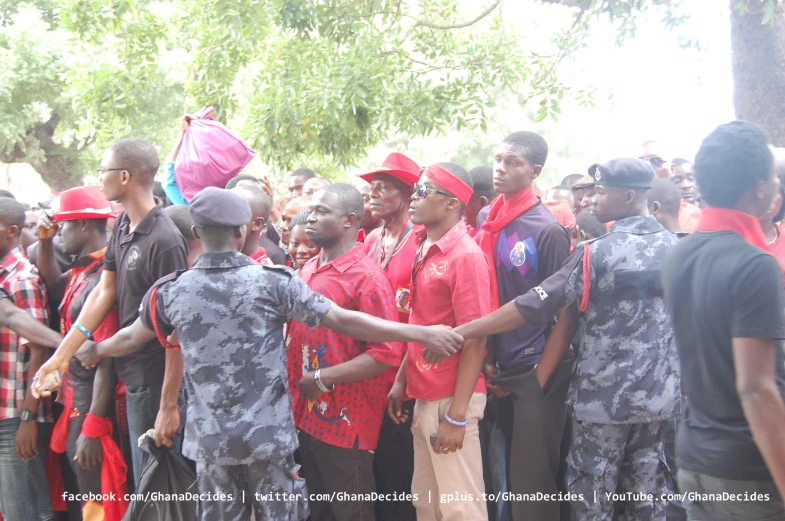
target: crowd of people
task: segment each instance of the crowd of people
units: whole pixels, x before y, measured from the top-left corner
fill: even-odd
[[[277,194],[268,179],[239,174],[222,187],[207,187],[186,201],[173,175],[177,145],[158,184],[159,156],[154,146],[140,139],[122,139],[107,150],[100,165],[100,185],[68,189],[34,211],[6,192],[0,195],[0,511],[5,521],[72,519],[121,521],[144,470],[140,440],[147,435],[195,464],[196,515],[203,521],[235,520],[392,521],[724,520],[747,519],[785,520],[785,359],[785,241],[782,230],[785,157],[754,124],[736,121],[718,127],[703,142],[693,161],[666,157],[658,142],[645,142],[636,156],[597,163],[544,192],[535,186],[546,165],[549,145],[536,132],[514,132],[498,146],[493,165],[467,169],[453,162],[420,163],[398,151],[351,183],[332,183],[305,167],[290,173],[287,194]]]

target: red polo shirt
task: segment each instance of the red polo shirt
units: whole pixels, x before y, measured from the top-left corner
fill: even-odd
[[[416,231],[421,227],[415,226],[400,238],[384,271],[390,282],[395,293],[394,302],[398,311],[398,321],[402,323],[408,323],[411,310],[410,299],[411,274],[417,247],[415,239]],[[381,240],[382,228],[377,228],[370,232],[365,240],[366,253],[371,260],[381,267],[384,263],[381,252]]]
[[[465,223],[461,221],[424,253],[424,258],[417,260],[413,270],[412,309],[409,324],[432,325],[442,324],[454,327],[467,323],[490,313],[490,281],[489,268],[484,254],[469,234]],[[421,400],[436,400],[453,396],[457,382],[460,353],[434,365],[427,362],[422,356],[423,345],[409,342],[408,346],[407,379],[407,393],[409,397]],[[485,377],[481,374],[474,392],[486,393]],[[416,231],[418,247],[425,239],[425,229]]]
[[[383,417],[385,413],[390,383],[383,373],[363,381],[337,384],[335,391],[322,394],[316,402],[300,398],[298,384],[304,372],[338,365],[349,361],[364,353],[387,365],[399,367],[405,352],[405,346],[400,343],[366,343],[335,332],[323,326],[312,328],[294,320],[290,325],[287,337],[287,353],[290,391],[292,395],[296,426],[326,444],[351,449],[358,438],[360,450],[374,450],[377,445]],[[312,290],[326,297],[345,309],[355,310],[389,320],[396,320],[392,288],[384,274],[365,254],[365,246],[360,245],[331,263],[319,266],[320,256],[316,256],[305,264],[300,275]]]

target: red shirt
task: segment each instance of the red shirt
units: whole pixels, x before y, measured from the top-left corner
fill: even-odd
[[[409,324],[432,325],[442,324],[454,327],[467,323],[490,313],[490,277],[488,264],[482,251],[468,233],[465,222],[461,221],[424,253],[424,258],[416,263],[413,270],[412,309]],[[409,342],[407,368],[407,393],[409,397],[421,400],[436,400],[453,396],[457,382],[460,357],[459,353],[435,365],[427,362],[422,356],[423,345]],[[474,392],[486,393],[485,377],[481,374]],[[418,247],[425,239],[425,229],[416,231]]]
[[[699,207],[682,199],[680,205],[678,220],[681,232],[690,234],[696,231],[702,213]]]
[[[257,252],[249,257],[260,265],[265,266],[273,266],[274,264],[271,259],[267,255],[265,249],[260,247]]]
[[[398,242],[387,265],[383,270],[387,276],[395,293],[394,302],[398,311],[398,321],[402,323],[408,323],[411,310],[410,299],[411,274],[417,247],[415,239],[415,234],[419,226],[414,226],[403,235]],[[382,253],[381,246],[381,235],[384,228],[377,228],[370,232],[366,238],[365,243],[366,252],[370,259],[380,267],[384,265],[386,258]]]
[[[362,354],[367,354],[377,361],[390,366],[400,366],[405,350],[403,343],[366,343],[335,332],[323,326],[312,328],[300,322],[291,321],[287,337],[287,358],[290,390],[292,395],[295,421],[297,427],[324,443],[345,448],[353,448],[357,439],[361,450],[374,450],[377,445],[383,417],[385,413],[390,383],[383,373],[363,381],[337,384],[334,391],[322,394],[316,402],[300,398],[298,384],[304,372],[338,365],[349,361]],[[300,276],[314,292],[321,294],[345,309],[355,310],[389,320],[396,320],[392,289],[383,272],[366,256],[364,246],[359,246],[328,264],[319,265],[320,256],[314,257],[303,266]]]

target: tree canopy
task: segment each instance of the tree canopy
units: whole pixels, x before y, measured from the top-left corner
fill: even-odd
[[[31,163],[54,190],[72,186],[96,167],[101,151],[118,138],[132,135],[153,141],[165,154],[175,134],[178,115],[205,106],[215,106],[218,119],[231,124],[258,152],[263,162],[279,173],[310,162],[332,168],[353,165],[371,147],[393,135],[418,136],[466,126],[486,128],[495,92],[514,91],[521,103],[537,104],[536,119],[557,118],[565,95],[591,105],[592,86],[574,86],[556,76],[557,64],[582,46],[594,19],[607,16],[614,21],[619,41],[635,35],[635,16],[648,9],[660,9],[666,28],[680,23],[677,0],[553,0],[541,2],[568,14],[567,23],[544,41],[533,43],[509,28],[520,21],[506,20],[503,0],[202,0],[35,0],[0,8],[0,161]]]

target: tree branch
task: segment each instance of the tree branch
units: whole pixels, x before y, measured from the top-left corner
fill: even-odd
[[[478,22],[487,16],[497,8],[501,4],[501,0],[496,0],[492,5],[478,16],[472,20],[461,24],[443,25],[433,24],[427,21],[417,20],[415,27],[421,26],[441,30],[459,29],[471,26]]]

